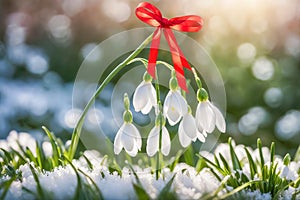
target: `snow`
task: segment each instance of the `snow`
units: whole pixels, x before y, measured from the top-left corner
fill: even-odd
[[[221,184],[208,168],[204,168],[198,173],[195,168],[183,163],[178,163],[172,172],[167,168],[163,168],[161,177],[156,181],[155,174],[151,173],[151,168],[142,168],[136,165],[133,167],[139,178],[143,187],[147,192],[151,198],[155,199],[159,193],[170,179],[175,175],[172,188],[180,199],[199,199],[204,195],[214,193]],[[94,169],[90,169],[85,159],[81,157],[77,160],[73,160],[72,163],[75,167],[80,169],[85,173],[92,178],[103,194],[104,199],[137,199],[133,186],[136,180],[129,167],[122,168],[122,177],[116,172],[111,173],[108,168],[107,159],[101,156],[99,152],[92,150],[88,150],[83,153],[90,161]],[[77,185],[77,179],[76,174],[70,164],[64,166],[60,166],[51,171],[46,171],[35,169],[42,187],[46,194],[53,199],[73,199]],[[22,173],[22,178],[13,182],[6,196],[6,199],[34,199],[35,197],[21,188],[26,188],[36,193],[36,182],[28,163],[19,167],[18,171]],[[24,147],[28,147],[35,153],[35,145],[34,138],[26,133],[19,133],[12,131],[6,140],[0,140],[1,148],[8,150],[11,148],[18,150],[17,141]],[[275,156],[278,163],[278,170],[281,170],[281,176],[287,179],[294,180],[299,177],[298,172],[300,168],[300,162],[293,161],[287,166],[284,165],[280,156]],[[260,191],[252,191],[247,189],[237,193],[244,199],[272,199],[271,194],[267,193],[262,194]],[[228,144],[219,144],[215,151],[223,154],[230,164],[230,154]],[[291,199],[295,189],[290,187],[279,196],[280,200]],[[246,156],[242,150],[244,145],[237,145],[233,144],[239,158],[242,159]],[[44,142],[42,146],[48,156],[52,154],[52,148],[50,142]],[[245,162],[242,169],[238,173],[245,173],[250,179],[249,163]],[[207,158],[212,159],[213,154],[206,152],[200,152],[201,155],[205,155]],[[269,149],[265,147],[263,150],[265,157],[269,157]],[[259,151],[249,149],[256,157]],[[0,183],[8,178],[6,177],[0,177]],[[83,181],[87,181],[85,176],[81,175]],[[29,163],[33,166],[35,164]]]

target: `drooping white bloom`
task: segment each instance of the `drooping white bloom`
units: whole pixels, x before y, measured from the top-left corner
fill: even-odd
[[[210,133],[215,129],[215,126],[222,132],[224,133],[226,129],[226,124],[224,118],[222,114],[216,106],[215,106],[207,99],[208,100],[200,101],[197,107],[196,114],[196,121],[199,131]]]
[[[156,98],[156,93],[155,89],[151,83],[152,82],[142,81],[138,86],[135,91],[133,97],[133,105],[136,112],[142,111],[141,112],[144,114],[148,114],[151,110],[152,106],[156,106],[157,105]]]
[[[195,141],[197,139],[197,135],[200,134],[202,135],[203,134],[199,133],[198,132],[196,124],[195,119],[190,113],[186,113],[183,117],[182,120],[179,125],[178,132],[179,139],[180,143],[184,148],[188,146],[191,142],[191,141]],[[203,136],[204,140],[205,142],[205,138]]]
[[[138,150],[141,150],[142,142],[140,134],[137,128],[131,123],[127,123],[125,122],[121,127],[117,133],[114,142],[114,150],[115,154],[119,154],[123,148],[124,148],[127,153],[131,156],[133,157],[137,155]]]
[[[179,90],[170,90],[165,99],[165,101],[163,107],[163,112],[165,117],[167,118],[170,125],[173,126],[178,123],[183,116],[184,115],[188,112],[188,106],[186,101],[182,95],[181,95]]]
[[[156,155],[154,154],[159,151],[159,142],[160,126],[155,126],[150,132],[148,137],[147,139],[146,153],[150,156]],[[161,145],[161,150],[162,154],[166,156],[169,154],[171,146],[171,143],[169,133],[165,126],[162,126],[162,135],[161,140],[162,138]]]

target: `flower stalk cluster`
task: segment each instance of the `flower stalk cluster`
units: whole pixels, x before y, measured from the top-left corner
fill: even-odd
[[[159,85],[157,83],[155,89],[152,83],[152,78],[146,71],[143,77],[143,81],[137,87],[133,95],[133,107],[136,112],[141,112],[145,115],[150,113],[151,109],[154,108],[156,116],[155,125],[150,131],[147,139],[146,150],[148,156],[153,156],[160,151],[165,157],[169,154],[171,147],[171,142],[169,133],[166,127],[166,120],[170,126],[174,126],[178,124],[178,136],[181,146],[185,148],[198,139],[200,142],[204,143],[208,134],[213,132],[216,126],[219,130],[219,131],[225,133],[226,125],[223,115],[215,105],[209,101],[209,96],[207,91],[202,86],[201,81],[194,68],[193,70],[195,81],[198,87],[197,96],[198,104],[194,118],[191,108],[186,100],[184,91],[181,90],[176,79],[176,74],[174,70],[171,71],[171,77],[169,81],[169,91],[166,97],[165,97],[163,105],[160,105]],[[140,135],[137,129],[132,123],[132,115],[129,109],[129,99],[126,93],[125,95],[124,100],[125,109],[123,119],[124,117],[124,123],[120,128],[116,136],[114,145],[115,153],[119,154],[123,147],[128,154],[134,157],[141,148],[141,142]],[[128,136],[133,136],[133,138],[129,140]]]

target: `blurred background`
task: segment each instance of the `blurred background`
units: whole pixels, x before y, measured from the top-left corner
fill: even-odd
[[[148,1],[159,7],[165,17],[170,17],[191,14],[200,15],[204,20],[204,26],[200,32],[188,35],[199,42],[209,53],[221,72],[225,85],[227,97],[227,133],[221,136],[220,141],[226,141],[230,135],[239,143],[254,146],[258,137],[262,138],[264,144],[269,145],[272,141],[276,141],[278,153],[294,152],[300,143],[300,6],[300,2],[296,0],[219,0],[182,0],[162,1]],[[72,108],[72,90],[77,71],[86,55],[100,42],[115,34],[128,29],[147,26],[135,17],[134,8],[142,1],[116,0],[28,0],[24,1],[12,0],[0,0],[0,138],[5,138],[10,130],[27,131],[38,136],[41,132],[41,125],[45,125],[61,137],[69,139],[76,119],[80,111]],[[113,85],[111,85],[104,90],[105,95],[100,98],[102,103],[96,114],[98,120],[105,124],[108,131],[116,133],[116,129],[110,122],[110,97]],[[91,118],[89,123],[95,123],[95,119]]]

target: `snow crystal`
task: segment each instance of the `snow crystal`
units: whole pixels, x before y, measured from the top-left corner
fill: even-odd
[[[155,175],[150,167],[142,168],[136,165],[132,166],[138,176],[141,183],[151,198],[154,200],[173,176],[174,178],[171,190],[176,192],[176,195],[181,199],[200,199],[205,195],[214,193],[219,188],[222,183],[215,177],[210,168],[203,168],[199,173],[195,168],[184,163],[178,163],[172,172],[168,167],[162,169],[160,178],[157,181]],[[103,195],[104,199],[137,199],[133,186],[137,181],[130,168],[125,166],[122,170],[122,177],[115,171],[111,173],[108,168],[107,158],[102,156],[98,151],[90,150],[86,150],[80,158],[76,160],[72,160],[72,164],[90,177],[100,189]],[[51,171],[45,171],[34,168],[44,192],[52,199],[73,199],[77,185],[77,175],[72,167],[69,163],[68,165],[56,167]],[[29,163],[20,166],[17,172],[21,174],[21,180],[15,180],[11,185],[5,199],[35,199],[34,193],[37,193],[37,186],[30,168],[35,163]],[[12,130],[6,140],[0,140],[0,146],[8,151],[12,148],[19,151],[19,143],[22,149],[28,147],[34,154],[36,146],[35,139],[27,133],[18,133]],[[300,162],[291,161],[289,165],[285,166],[280,156],[276,156],[275,160],[278,164],[277,172],[280,172],[280,176],[289,180],[295,180],[299,177],[298,172],[300,168]],[[239,159],[242,160],[242,170],[236,170],[233,174],[236,172],[246,175],[250,180],[250,167],[245,154],[243,145],[235,145],[233,142],[233,147]],[[238,199],[272,199],[271,193],[263,193],[246,189],[233,195]],[[228,144],[219,144],[216,148],[215,153],[222,154],[229,164],[232,163]],[[291,186],[278,197],[282,200],[291,199],[295,191]],[[44,140],[42,147],[47,157],[52,155],[52,147],[50,142]],[[270,156],[270,150],[264,146],[263,151],[266,165],[271,165],[269,160]],[[213,154],[209,152],[199,152],[199,154],[214,162]],[[258,149],[253,150],[247,147],[250,153],[255,156],[255,160],[260,160]],[[214,171],[221,177],[223,184],[230,176],[223,177],[218,171]],[[83,182],[87,182],[87,177],[80,173],[79,174]],[[9,176],[1,176],[0,183],[9,179]],[[92,170],[89,166],[86,157],[92,165]],[[226,186],[228,190],[233,190],[233,187]],[[24,190],[24,188],[33,192],[33,194]],[[256,173],[254,180],[259,179]]]

